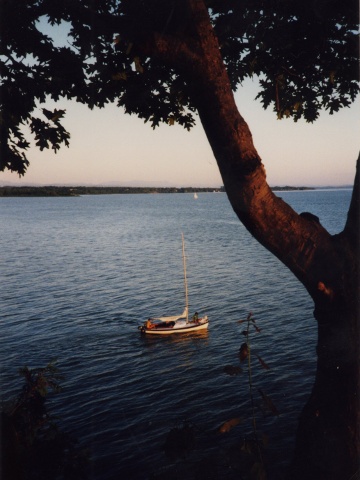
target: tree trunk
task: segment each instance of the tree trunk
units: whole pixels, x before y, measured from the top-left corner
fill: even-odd
[[[318,312],[315,308],[315,315],[319,324],[317,373],[311,396],[301,414],[297,434],[295,456],[291,466],[289,478],[313,480],[348,480],[358,471],[359,417],[359,386],[358,382],[359,374],[358,362],[355,350],[354,332],[358,335],[358,329],[354,327],[356,319],[352,318],[352,312],[338,310]]]
[[[251,132],[237,109],[227,72],[221,56],[220,49],[203,0],[187,0],[189,12],[187,18],[190,35],[187,43],[161,36],[156,39],[154,48],[157,55],[187,78],[191,96],[197,108],[201,121],[219,167],[230,202],[238,217],[256,239],[283,262],[305,286],[315,303],[314,315],[318,323],[317,370],[315,382],[311,396],[300,418],[294,459],[292,463],[289,478],[312,480],[347,480],[357,471],[360,449],[359,428],[359,289],[358,274],[359,242],[358,173],[347,224],[342,234],[331,236],[321,225],[318,218],[308,213],[298,214],[288,205],[273,193],[267,183],[265,169],[253,144]]]
[[[360,372],[359,363],[360,341],[359,317],[360,309],[359,281],[358,270],[359,248],[359,171],[360,157],[359,155],[353,194],[346,225],[342,233],[333,237],[334,246],[339,252],[339,265],[334,266],[332,259],[328,257],[329,264],[337,274],[332,280],[331,286],[321,285],[318,296],[314,297],[315,307],[314,315],[318,323],[317,368],[315,383],[310,397],[299,419],[295,457],[291,466],[291,479],[326,480],[348,480],[359,471],[360,435]]]

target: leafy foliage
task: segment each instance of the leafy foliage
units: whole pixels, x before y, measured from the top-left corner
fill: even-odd
[[[256,414],[256,407],[266,415],[278,416],[279,412],[269,396],[260,388],[257,389],[260,396],[261,403],[255,404],[254,389],[252,374],[253,367],[251,361],[253,354],[257,358],[261,367],[265,370],[270,370],[269,366],[253,349],[250,343],[250,336],[253,331],[260,334],[261,330],[257,324],[252,312],[250,312],[246,319],[238,320],[238,324],[246,324],[246,329],[240,333],[246,337],[246,341],[241,344],[238,354],[240,364],[247,363],[247,368],[249,392],[250,402],[252,414],[252,435],[242,440],[241,444],[236,446],[235,453],[240,459],[242,471],[247,472],[247,477],[256,480],[265,480],[267,476],[263,458],[263,451],[267,443],[267,438],[258,432]],[[223,434],[228,432],[233,428],[243,422],[243,418],[236,417],[223,423],[219,428],[219,432]],[[224,373],[234,376],[241,373],[243,369],[228,365],[224,367]]]
[[[57,2],[49,0],[1,0],[1,24],[0,63],[1,67],[0,170],[8,169],[23,175],[29,164],[25,154],[30,144],[25,131],[27,126],[35,137],[36,144],[40,149],[51,148],[56,152],[62,144],[68,146],[70,134],[60,124],[64,110],[43,111],[46,120],[39,118],[35,112],[49,98],[57,101],[63,98],[74,99],[91,107],[103,107],[110,102],[124,108],[126,113],[137,115],[154,128],[163,122],[172,125],[176,122],[189,130],[195,123],[192,87],[197,78],[192,74],[191,61],[195,63],[196,39],[191,30],[186,2],[162,0],[106,0],[99,2],[62,0]],[[256,0],[236,1],[207,0],[206,4],[219,42],[233,89],[247,77],[259,76],[261,89],[258,95],[265,109],[272,105],[279,118],[292,117],[295,121],[302,117],[309,121],[315,121],[322,107],[332,113],[351,104],[359,91],[358,80],[357,4],[356,0],[311,0],[305,5],[299,0]],[[173,42],[173,50],[166,60],[158,54],[154,38]],[[59,26],[63,33],[62,43],[50,36],[52,26]]]
[[[229,28],[232,33],[232,43],[223,50],[234,86],[247,76],[257,75],[260,79],[261,90],[258,95],[265,109],[272,104],[279,118],[293,117],[295,121],[302,117],[311,122],[317,119],[320,109],[324,108],[332,113],[351,104],[358,92],[358,3],[352,0],[346,0],[342,2],[336,0],[310,1],[305,4],[298,0],[287,1],[281,0],[272,0],[266,3],[255,0],[248,2],[226,2],[226,7],[219,8],[219,17],[217,21],[221,27],[219,37],[224,31],[229,39]],[[238,60],[234,62],[233,51],[238,48]]]
[[[239,366],[226,365],[224,368],[224,373],[225,373],[232,376],[234,375],[238,375],[238,374],[242,373],[242,368]]]
[[[178,458],[184,458],[194,449],[196,438],[196,427],[191,423],[184,421],[182,425],[177,425],[170,430],[166,437],[164,446],[163,447],[166,456],[174,461]]]
[[[2,470],[3,478],[21,480],[47,480],[51,478],[73,480],[86,478],[87,454],[77,446],[75,439],[60,430],[49,413],[45,404],[47,396],[51,391],[55,393],[61,391],[59,381],[63,378],[59,373],[54,363],[49,363],[46,367],[33,369],[26,367],[20,368],[19,373],[24,379],[25,383],[18,397],[8,405],[2,407],[1,416],[2,429],[1,427]]]
[[[235,417],[225,422],[220,426],[219,431],[221,433],[225,433],[229,432],[232,428],[240,424],[242,421],[241,417]]]

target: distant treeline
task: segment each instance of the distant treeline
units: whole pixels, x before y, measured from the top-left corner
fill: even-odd
[[[305,187],[303,186],[299,187],[289,186],[285,186],[279,187],[281,186],[270,187],[274,191],[298,191],[309,190],[313,190],[316,188],[312,187]]]
[[[96,195],[111,194],[134,194],[179,193],[212,192],[225,192],[224,187],[216,188],[206,188],[184,187],[180,188],[172,187],[103,187],[80,186],[76,187],[54,186],[41,186],[37,187],[25,186],[6,186],[0,188],[0,197],[18,197],[22,196],[31,197],[66,196]],[[312,188],[304,187],[293,187],[287,186],[285,187],[274,187],[273,190],[283,191],[286,190],[309,190]]]
[[[202,188],[186,187],[182,188],[170,187],[108,187],[76,186],[77,187],[54,186],[41,186],[37,187],[25,186],[20,187],[10,186],[0,187],[0,196],[35,196],[39,197],[46,196],[70,196],[93,195],[116,194],[146,194],[150,193],[154,194],[159,193],[184,193],[207,192],[220,192],[225,190],[222,188],[215,189],[213,188]]]

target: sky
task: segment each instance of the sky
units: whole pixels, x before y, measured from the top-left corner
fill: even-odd
[[[91,111],[83,105],[64,100],[47,106],[67,109],[63,124],[71,134],[70,147],[64,147],[56,154],[51,150],[39,151],[33,144],[27,154],[30,165],[24,177],[19,178],[16,173],[0,172],[0,185],[115,185],[126,186],[221,187],[223,183],[215,160],[199,120],[190,133],[178,125],[163,125],[155,130],[136,117],[127,115],[114,105]],[[360,98],[353,105],[333,115],[323,112],[315,123],[309,125],[304,121],[295,122],[290,119],[278,120],[271,108],[265,111],[258,100],[254,101],[257,91],[256,81],[249,80],[234,94],[241,114],[247,122],[252,133],[255,146],[262,159],[270,186],[336,186],[351,185],[354,181],[356,160],[360,149]]]

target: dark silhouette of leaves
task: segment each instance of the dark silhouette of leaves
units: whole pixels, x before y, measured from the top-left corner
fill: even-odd
[[[9,480],[15,479],[40,480],[56,479],[61,480],[82,480],[87,478],[88,453],[77,445],[77,440],[61,430],[47,409],[46,400],[47,396],[51,391],[57,394],[61,389],[59,382],[62,378],[53,361],[43,368],[30,369],[26,367],[19,369],[19,374],[24,378],[25,382],[18,397],[7,405],[2,406],[1,417],[1,429],[2,463],[1,467],[3,478]]]
[[[242,368],[239,366],[226,365],[224,368],[224,373],[225,373],[232,376],[237,375],[241,373],[242,373]]]
[[[249,351],[248,352],[248,347],[247,343],[243,343],[240,348],[239,351],[239,357],[241,362],[242,362],[247,358]]]
[[[270,368],[258,354],[255,354],[259,361],[261,365],[264,369],[269,370]]]
[[[269,396],[268,396],[260,389],[258,389],[259,392],[262,398],[265,409],[273,415],[275,416],[279,416],[279,412],[275,405],[273,403]]]
[[[191,77],[192,66],[185,68],[184,57],[196,66],[197,59],[193,52],[177,55],[174,47],[171,62],[160,61],[154,48],[154,38],[165,34],[177,45],[185,45],[193,41],[188,28],[189,20],[185,2],[171,2],[167,0],[102,2],[92,2],[90,9],[88,0],[78,0],[74,2],[53,2],[46,0],[30,0],[25,2],[1,1],[0,88],[1,119],[0,146],[0,171],[7,169],[23,175],[27,170],[26,145],[18,128],[33,124],[36,109],[47,100],[73,99],[92,107],[114,103],[147,122],[154,128],[161,123],[175,122],[189,130],[195,123],[194,113],[197,103],[191,94],[192,84],[197,79]],[[332,113],[351,104],[359,92],[358,80],[357,1],[329,2],[326,15],[319,15],[314,6],[304,9],[301,1],[265,2],[254,0],[237,2],[210,1],[206,3],[233,90],[246,78],[256,76],[260,78],[259,98],[265,109],[272,105],[278,118],[291,117],[296,121],[302,117],[310,123],[317,119],[322,108]],[[52,137],[43,128],[38,133],[37,144],[41,149],[51,147],[56,151],[69,137],[68,132]],[[60,46],[40,28],[46,19],[51,26],[67,23],[69,32]],[[59,122],[62,116],[44,113],[49,121]]]
[[[181,427],[175,427],[171,429],[166,438],[164,446],[164,450],[167,457],[174,460],[178,458],[185,458],[191,451],[194,447],[195,443],[195,426],[185,421]]]

